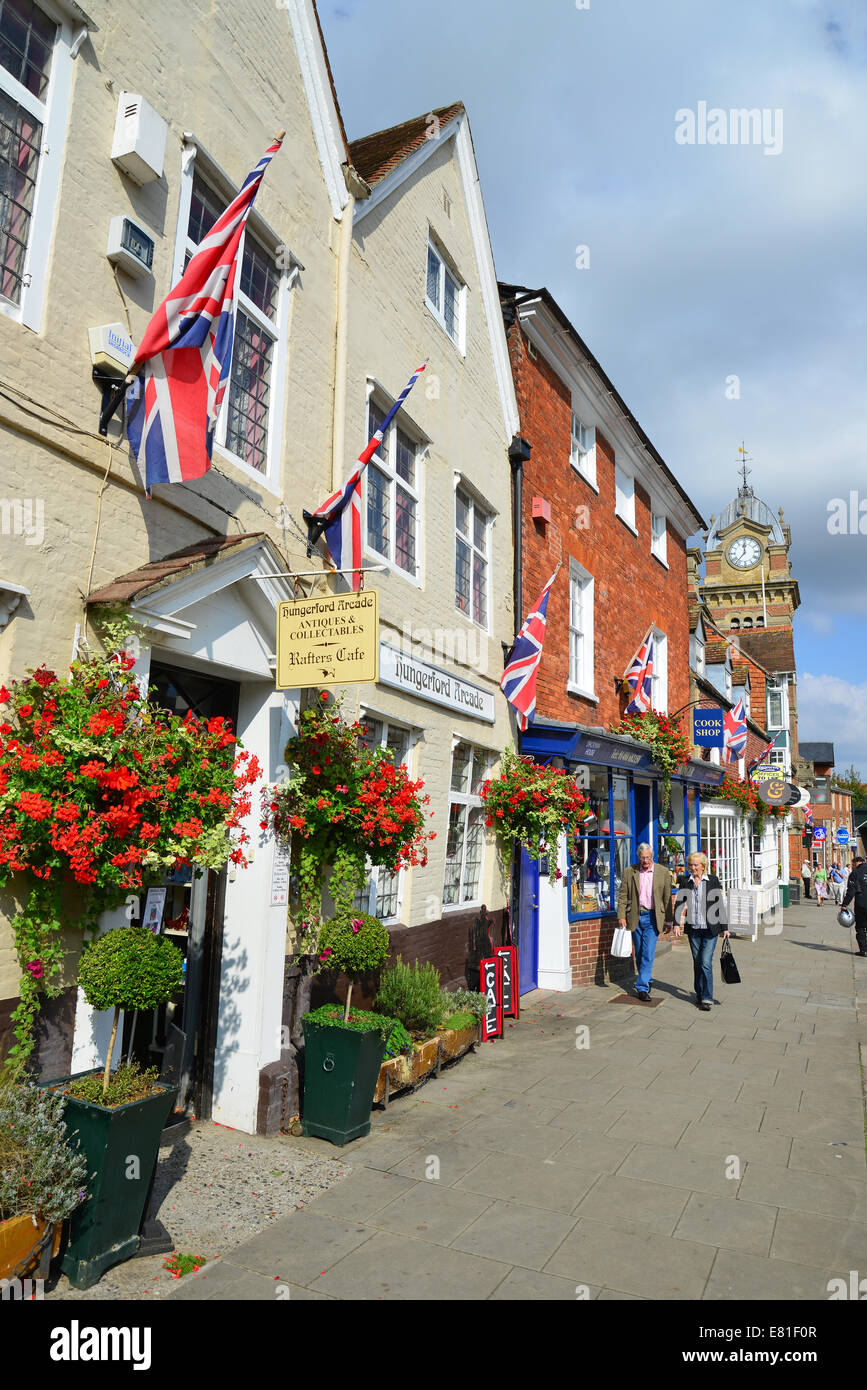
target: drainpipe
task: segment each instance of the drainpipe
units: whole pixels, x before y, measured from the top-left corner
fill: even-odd
[[[519,435],[515,435],[510,444],[508,454],[513,478],[513,510],[514,596],[515,630],[516,635],[523,621],[522,580],[522,500],[523,466],[531,457],[531,444]]]

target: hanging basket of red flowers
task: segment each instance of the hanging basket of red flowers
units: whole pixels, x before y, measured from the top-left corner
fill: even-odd
[[[66,680],[42,667],[0,691],[6,717],[0,725],[0,887],[13,881],[24,904],[11,921],[21,971],[20,1003],[14,1015],[16,1043],[10,1055],[24,1058],[32,1049],[31,1029],[41,995],[57,995],[62,953],[58,933],[63,925],[95,930],[101,915],[178,867],[219,868],[229,861],[245,866],[243,818],[252,809],[250,788],[261,776],[257,759],[238,750],[236,738],[223,718],[173,717],[153,707],[131,671],[134,661],[124,652],[99,656],[87,650],[72,666]],[[78,884],[78,915],[70,915],[65,887]]]
[[[486,825],[497,833],[504,862],[510,864],[514,845],[520,844],[534,860],[555,850],[560,833],[570,833],[591,814],[575,777],[564,770],[548,765],[540,765],[507,749],[503,756],[500,775],[482,784],[482,797],[487,813]],[[559,870],[554,870],[554,877],[560,877]]]
[[[369,750],[361,740],[366,728],[359,722],[347,723],[342,716],[339,703],[322,692],[316,702],[301,713],[297,735],[286,745],[285,756],[289,775],[281,783],[262,789],[262,830],[271,830],[283,843],[295,842],[301,913],[298,924],[307,958],[316,955],[322,920],[322,891],[330,871],[328,887],[341,922],[352,916],[354,896],[365,886],[371,864],[393,870],[427,863],[427,844],[436,834],[426,830],[430,797],[423,793],[424,782],[412,780],[404,766],[395,765],[388,749]]]
[[[662,773],[661,813],[666,817],[670,808],[671,778],[675,769],[689,760],[689,744],[676,715],[671,717],[654,710],[649,710],[643,713],[624,716],[619,725],[611,725],[611,732],[628,735],[650,747],[654,762]]]

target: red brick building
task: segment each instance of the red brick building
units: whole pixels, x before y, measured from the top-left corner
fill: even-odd
[[[561,568],[548,600],[546,645],[538,673],[536,719],[520,742],[522,750],[542,759],[555,757],[578,773],[595,816],[572,845],[558,850],[562,880],[525,862],[518,914],[523,989],[534,979],[543,988],[566,989],[606,974],[621,874],[643,840],[651,844],[657,858],[676,867],[699,842],[698,790],[703,782],[717,783],[720,773],[695,760],[687,764],[672,783],[671,808],[665,814],[659,776],[646,746],[610,731],[621,720],[629,696],[622,691],[622,675],[651,627],[654,641],[653,707],[668,714],[684,711],[690,702],[687,539],[706,524],[603,370],[548,291],[499,286],[523,437],[530,445],[529,457],[516,465],[516,608],[526,614],[558,564]]]

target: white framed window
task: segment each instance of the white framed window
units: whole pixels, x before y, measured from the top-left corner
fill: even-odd
[[[489,631],[489,591],[491,514],[459,483],[455,491],[455,521],[456,537],[455,560],[455,602],[457,610],[485,630]]]
[[[573,409],[571,416],[571,442],[570,463],[593,487],[597,487],[596,472],[596,443],[595,428],[585,424]]]
[[[419,579],[421,488],[420,471],[423,448],[394,420],[385,432],[382,442],[364,472],[365,522],[365,543],[368,550],[391,563],[404,574],[415,580]],[[372,397],[368,404],[367,439],[380,429],[388,409]]]
[[[0,0],[0,312],[37,332],[40,328],[65,147],[72,78],[72,27],[51,2],[39,5],[30,0]]]
[[[664,564],[667,565],[667,518],[665,513],[661,511],[652,511],[651,518],[651,553]]]
[[[464,352],[465,287],[447,264],[440,250],[429,240],[427,246],[426,287],[425,299],[427,305],[460,352]]]
[[[620,464],[615,463],[616,513],[636,534],[635,517],[635,490],[634,479],[631,473],[622,468]]]
[[[594,579],[576,560],[570,558],[569,661],[568,689],[572,692],[596,699],[594,691]]]
[[[705,676],[705,643],[702,636],[697,631],[694,637],[694,668],[697,675]]]
[[[788,754],[785,748],[776,748],[771,750],[767,756],[767,759],[770,764],[787,769],[788,763]]]
[[[385,923],[396,922],[401,915],[404,871],[390,872],[382,866],[369,866],[369,881],[353,901],[356,910],[369,912]],[[362,711],[358,720],[366,731],[359,735],[359,741],[369,750],[382,749],[389,752],[396,766],[407,766],[414,741],[414,731],[408,728]]]
[[[271,246],[252,229],[249,220],[243,238],[237,297],[231,369],[215,432],[214,448],[275,492],[279,490],[290,281],[294,274],[294,258],[285,256],[286,247]],[[236,188],[218,187],[219,176],[208,168],[208,160],[193,148],[185,164],[180,213],[181,231],[174,277],[181,275],[201,240],[236,194]]]
[[[767,729],[777,730],[783,728],[783,692],[777,689],[769,688],[767,698]]]
[[[701,835],[701,849],[708,859],[708,872],[716,875],[720,880],[724,893],[741,886],[743,878],[740,848],[739,817],[732,815],[706,815],[702,812],[700,825]]]
[[[485,810],[481,800],[481,788],[490,771],[492,756],[488,751],[458,739],[453,747],[450,776],[449,811],[443,896],[443,907],[480,903],[480,898],[485,836]]]
[[[661,713],[668,713],[668,652],[667,635],[654,628],[653,670],[651,680],[651,698],[652,708]]]

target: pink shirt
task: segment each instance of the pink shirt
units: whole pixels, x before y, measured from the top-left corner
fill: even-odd
[[[653,906],[653,871],[654,867],[652,863],[647,869],[640,869],[639,878],[639,904],[641,909],[647,910],[651,910]]]

